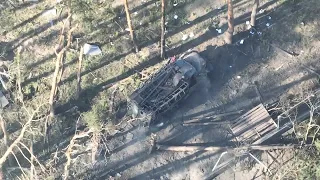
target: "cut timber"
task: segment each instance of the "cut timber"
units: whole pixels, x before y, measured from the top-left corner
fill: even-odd
[[[230,121],[213,121],[211,122],[195,122],[187,123],[183,123],[183,126],[190,126],[205,125],[217,125],[226,124],[230,124]]]
[[[255,107],[243,115],[238,118],[232,126],[231,124],[231,129],[235,137],[237,137],[237,140],[241,142],[252,142],[256,141],[260,138],[265,134],[277,128],[276,124],[269,114],[267,110],[264,108],[263,104],[259,104],[259,105]]]
[[[181,152],[186,151],[225,151],[229,152],[238,151],[244,151],[259,150],[264,151],[268,150],[281,149],[294,149],[299,148],[313,146],[311,145],[305,145],[303,146],[294,144],[286,145],[251,145],[239,147],[234,147],[228,146],[224,147],[214,146],[208,146],[202,145],[204,146],[184,145],[176,146],[164,145],[156,144],[156,149],[160,150],[173,151]]]
[[[201,120],[212,119],[219,118],[221,117],[235,115],[240,114],[244,111],[242,110],[238,110],[240,111],[228,112],[219,114],[206,116],[207,117],[197,118],[191,119],[184,122],[185,123],[190,123],[197,122]]]

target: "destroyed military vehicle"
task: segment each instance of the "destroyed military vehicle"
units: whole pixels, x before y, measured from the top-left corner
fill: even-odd
[[[204,59],[196,52],[193,51],[181,56],[179,59],[171,58],[166,65],[163,66],[159,71],[154,74],[144,83],[136,90],[132,94],[129,98],[128,107],[128,111],[132,116],[134,118],[140,118],[147,121],[149,123],[161,114],[169,110],[175,106],[179,102],[188,96],[190,92],[197,83],[197,77],[200,73],[204,72],[206,63]]]

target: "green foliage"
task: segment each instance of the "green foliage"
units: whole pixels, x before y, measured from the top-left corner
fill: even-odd
[[[100,131],[103,124],[107,119],[108,117],[107,104],[101,101],[98,102],[92,105],[92,109],[89,111],[83,114],[83,119],[87,124],[89,128],[95,131]]]

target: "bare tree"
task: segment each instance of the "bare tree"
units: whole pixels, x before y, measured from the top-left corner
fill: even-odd
[[[259,6],[259,0],[254,0],[254,2],[251,15],[251,26],[254,27],[255,27],[256,16],[257,10]]]
[[[139,49],[136,43],[134,31],[133,31],[131,19],[128,5],[128,0],[124,0],[124,5],[126,14],[127,22],[130,33],[131,39],[133,43],[135,50],[136,53],[140,52],[139,51]]]
[[[228,29],[225,35],[225,40],[226,44],[232,44],[232,38],[234,31],[234,22],[233,9],[232,0],[227,0],[228,8]]]
[[[165,0],[161,0],[162,13],[161,20],[161,43],[160,41],[161,45],[161,58],[165,58]]]

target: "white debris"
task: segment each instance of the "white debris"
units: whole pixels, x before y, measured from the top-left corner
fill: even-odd
[[[178,3],[174,3],[173,5],[174,7],[178,5]]]
[[[161,127],[165,124],[162,122],[156,125],[157,127]]]
[[[42,15],[46,17],[50,17],[58,15],[57,14],[57,10],[54,8],[50,9],[49,9],[43,12]]]
[[[244,39],[243,39],[238,43],[243,44],[244,44]]]
[[[169,24],[167,23],[169,22],[165,22],[165,25]]]
[[[189,35],[190,38],[194,37],[194,33],[192,31]]]
[[[264,13],[265,11],[266,10],[262,9],[258,12],[260,13]]]
[[[182,38],[183,41],[187,39],[188,37],[187,33],[186,35],[185,33]]]
[[[270,25],[270,23],[266,23],[266,26],[269,27]]]
[[[174,15],[174,19],[178,19],[178,15]]]
[[[229,68],[232,68],[232,65],[230,65]]]
[[[250,34],[254,35],[255,33],[251,28],[250,33]]]
[[[128,140],[132,140],[134,136],[132,133],[128,133],[126,136],[127,141]]]
[[[215,9],[221,10],[222,8],[223,7],[218,7]]]
[[[184,23],[189,25],[191,23],[187,21]]]
[[[9,103],[9,102],[6,97],[5,97],[1,91],[0,92],[0,107],[2,108],[8,105]]]
[[[122,174],[118,173],[115,175],[120,178],[122,176],[120,175]]]
[[[127,28],[124,30],[129,32],[130,30],[131,29]]]
[[[262,32],[257,32],[258,35],[262,35]]]
[[[140,22],[139,25],[142,25],[144,23]]]
[[[239,79],[242,77],[238,75],[236,78]]]
[[[95,56],[93,55],[98,55],[102,53],[101,49],[96,45],[86,44],[88,43],[85,43],[83,49],[84,49],[83,54],[88,55]]]
[[[59,3],[63,0],[56,0],[57,3]]]
[[[138,13],[139,12],[134,12],[134,15],[137,15]]]
[[[249,25],[250,25],[250,21],[246,21],[246,24]]]
[[[271,20],[272,19],[271,16],[268,16],[268,19]]]
[[[220,35],[222,32],[222,30],[220,29],[216,29],[216,30]]]

